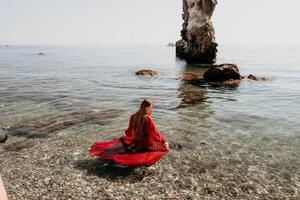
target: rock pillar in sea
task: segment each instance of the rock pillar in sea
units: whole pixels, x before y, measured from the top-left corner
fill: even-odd
[[[217,48],[217,44],[215,41],[215,33],[214,28],[212,24],[211,18],[213,14],[215,7],[217,3],[217,0],[183,0],[183,13],[182,17],[184,21],[182,26],[181,35],[182,39],[176,42],[176,56],[181,59],[185,59],[187,63],[201,63],[205,64],[214,63],[216,59]]]

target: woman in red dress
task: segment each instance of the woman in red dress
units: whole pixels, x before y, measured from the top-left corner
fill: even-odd
[[[129,166],[148,166],[152,165],[156,162],[168,152],[169,146],[165,139],[163,135],[160,134],[155,125],[151,117],[153,105],[149,100],[143,100],[138,111],[130,117],[129,125],[125,132],[123,136],[118,139],[108,142],[97,142],[92,145],[89,151],[90,156],[96,157],[100,160],[105,161],[113,161],[115,164]]]

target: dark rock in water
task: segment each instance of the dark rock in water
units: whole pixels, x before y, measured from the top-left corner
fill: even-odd
[[[211,86],[219,87],[220,86],[237,87],[241,81],[241,80],[245,78],[245,77],[240,75],[238,67],[236,64],[222,64],[218,65],[212,65],[203,75],[201,74],[196,74],[188,72],[182,75],[181,79],[185,81],[190,84],[198,86],[206,84],[208,84]],[[264,77],[258,77],[251,74],[246,78],[257,81],[263,81],[268,80]]]
[[[203,91],[184,91],[178,96],[182,98],[182,102],[181,103],[178,107],[180,108],[185,107],[192,105],[194,105],[201,102],[205,99],[205,96]]]
[[[182,40],[180,40],[176,42],[176,56],[181,59],[183,59],[188,63],[203,63],[208,64],[215,63],[216,59],[217,49],[218,44],[213,42],[206,47],[205,46],[205,50],[202,50],[200,46],[199,48],[198,46],[193,44],[193,43]]]
[[[144,70],[140,70],[134,73],[137,75],[140,76],[155,76],[159,75],[159,73],[155,71],[147,69],[142,69]]]
[[[185,82],[192,85],[199,86],[206,84],[205,80],[202,78],[198,78],[200,79],[190,79],[184,80]]]
[[[198,73],[194,74],[194,73],[189,74],[189,73],[183,75],[182,78],[186,83],[191,84],[196,86],[200,86],[210,84],[208,85],[217,87],[221,86],[236,87],[238,86],[240,82],[244,77],[239,74],[239,70],[236,64],[222,64],[220,65],[212,65],[204,74]]]
[[[268,79],[264,77],[258,77],[251,74],[246,78],[256,81],[264,81]]]
[[[45,54],[41,52],[39,53],[37,54],[39,55],[45,55]]]
[[[110,123],[110,119],[117,117],[120,113],[120,110],[110,109],[112,110],[100,111],[83,111],[75,112],[59,115],[49,115],[34,119],[24,121],[23,123],[15,125],[9,128],[8,131],[9,134],[15,136],[30,138],[34,138],[47,137],[48,135],[70,127],[76,125],[85,123],[96,124],[104,125]]]
[[[8,138],[7,133],[6,133],[2,130],[0,128],[0,143],[2,143],[6,142],[6,141]]]
[[[232,80],[239,80],[242,78],[239,72],[237,65],[233,64],[220,64],[222,65],[217,65],[213,66],[210,68],[204,73],[203,77],[206,82],[222,82]]]

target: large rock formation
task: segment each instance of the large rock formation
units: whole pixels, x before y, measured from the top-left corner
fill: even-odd
[[[183,26],[181,33],[182,39],[176,42],[176,56],[181,59],[185,59],[189,63],[214,63],[216,58],[217,48],[217,44],[215,41],[215,34],[213,26],[211,20],[210,20],[218,0],[183,0],[183,14],[182,16],[184,21]]]

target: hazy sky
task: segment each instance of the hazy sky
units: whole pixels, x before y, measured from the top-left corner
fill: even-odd
[[[164,45],[169,42],[173,42],[179,39],[182,21],[181,17],[182,11],[182,0],[0,0],[0,44],[116,44],[160,44]],[[219,0],[213,18],[213,22],[215,26],[217,41],[220,44],[300,44],[300,13],[298,10],[300,7],[300,0]]]

